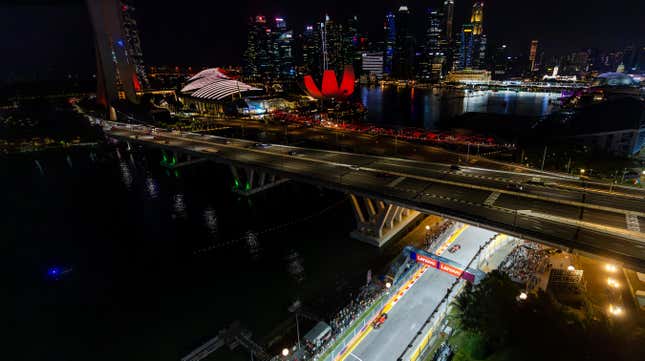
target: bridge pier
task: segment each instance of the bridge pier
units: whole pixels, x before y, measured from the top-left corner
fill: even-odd
[[[179,152],[173,151],[172,154],[167,154],[166,151],[162,150],[162,159],[160,165],[171,170],[198,163],[209,160],[206,158],[199,158],[193,159],[190,154],[183,155]]]
[[[350,198],[353,208],[357,224],[356,230],[352,231],[350,235],[352,238],[381,247],[400,231],[417,218],[420,214],[420,212],[391,204],[386,203],[386,202],[365,197],[360,198],[354,194],[350,194]]]
[[[273,187],[288,181],[290,179],[277,177],[275,174],[271,174],[265,171],[261,171],[251,167],[242,167],[230,165],[231,172],[234,178],[233,191],[244,196],[249,196]]]

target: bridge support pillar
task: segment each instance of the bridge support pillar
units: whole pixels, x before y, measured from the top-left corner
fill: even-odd
[[[170,169],[175,169],[183,167],[189,165],[209,160],[206,158],[199,158],[193,159],[189,153],[184,156],[179,152],[173,151],[172,154],[168,154],[166,151],[162,150],[162,159],[160,163],[163,167]]]
[[[233,191],[244,196],[249,196],[273,187],[288,181],[289,179],[285,178],[281,178],[275,175],[249,167],[243,167],[231,165],[230,167],[234,180]]]
[[[404,229],[420,215],[420,212],[391,204],[386,203],[382,201],[350,194],[350,198],[353,208],[357,224],[357,228],[350,234],[352,238],[381,247],[400,231]]]

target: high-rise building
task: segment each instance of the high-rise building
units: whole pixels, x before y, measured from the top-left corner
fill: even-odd
[[[293,31],[288,29],[285,19],[278,16],[275,20],[274,30],[271,32],[272,36],[272,52],[271,56],[274,66],[273,64],[274,77],[279,80],[286,81],[293,79],[295,76],[295,69],[293,57]]]
[[[384,30],[385,35],[384,46],[384,68],[383,70],[384,74],[390,75],[392,73],[394,52],[395,52],[396,36],[397,33],[396,28],[396,18],[394,13],[388,12],[385,17]]]
[[[473,67],[473,52],[475,44],[474,33],[474,28],[473,24],[463,24],[460,35],[459,50],[457,62],[456,70],[461,70]]]
[[[367,52],[362,54],[362,68],[361,73],[367,75],[370,79],[373,77],[376,79],[381,79],[383,75],[383,70],[384,60],[382,52]]]
[[[343,34],[343,49],[344,65],[352,65],[357,73],[360,73],[360,69],[362,62],[362,55],[367,49],[367,37],[359,32],[359,21],[357,16],[348,17]]]
[[[248,27],[247,48],[244,55],[243,74],[245,79],[250,82],[262,82],[273,76],[273,71],[274,65],[271,59],[272,44],[271,39],[272,36],[270,27],[265,16],[258,15],[249,19]]]
[[[94,32],[97,67],[97,101],[109,108],[111,119],[116,119],[116,114],[113,108],[114,104],[120,100],[127,100],[136,104],[138,100],[135,92],[147,85],[147,80],[136,22],[134,18],[134,8],[130,1],[110,0],[87,0],[88,7]]]
[[[530,64],[529,69],[530,72],[536,71],[536,60],[537,56],[538,40],[532,40],[531,42],[529,54],[529,60]]]
[[[509,66],[511,58],[509,50],[507,45],[504,44],[496,47],[493,57],[493,69],[492,76],[494,80],[504,80],[509,74]]]
[[[393,59],[393,67],[392,72],[394,76],[399,79],[413,79],[415,74],[414,69],[416,52],[415,54],[415,40],[410,28],[410,11],[406,5],[401,5],[396,16],[396,41]]]
[[[343,71],[345,59],[343,55],[343,29],[342,25],[334,21],[328,16],[326,14],[324,21],[320,22],[319,27],[321,36],[322,70],[330,69],[335,70],[338,75]]]
[[[318,77],[322,73],[321,58],[321,44],[320,31],[313,25],[306,25],[302,37],[302,54],[301,75],[309,74]]]
[[[295,71],[293,57],[293,32],[288,29],[286,22],[282,17],[275,18],[273,24],[269,23],[268,19],[261,15],[250,18],[248,29],[247,48],[244,55],[244,60],[243,73],[246,80],[252,82],[263,82],[286,81],[290,80],[295,77]]]
[[[445,36],[444,37],[447,42],[450,43],[453,41],[453,27],[454,5],[454,0],[445,0],[443,4],[444,21],[443,28],[445,32]]]
[[[444,20],[444,14],[438,10],[428,9],[426,13],[426,27],[425,42],[423,50],[423,54],[420,65],[420,79],[426,81],[436,81],[440,79],[442,75],[442,70],[446,57],[444,42],[443,38],[444,34],[443,26]]]
[[[486,54],[487,38],[484,32],[483,22],[484,18],[484,5],[483,1],[475,0],[472,8],[472,12],[470,21],[473,26],[473,40],[472,67],[475,69],[487,69],[486,58]]]
[[[473,5],[471,17],[470,22],[473,26],[473,35],[477,36],[483,34],[483,19],[484,15],[483,11],[484,5],[483,1],[476,0]]]

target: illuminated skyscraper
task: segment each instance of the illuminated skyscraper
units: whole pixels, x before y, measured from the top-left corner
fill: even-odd
[[[454,0],[445,0],[443,4],[444,22],[445,40],[449,43],[451,43],[453,39],[453,27],[454,5]]]
[[[464,24],[462,26],[460,44],[457,66],[456,65],[457,70],[462,70],[468,68],[472,68],[473,64],[473,51],[475,43],[474,38],[474,28],[473,24]]]
[[[249,19],[247,41],[247,48],[244,54],[243,71],[244,78],[251,82],[261,82],[266,80],[272,76],[274,65],[271,59],[272,44],[271,39],[271,30],[264,15],[258,15]]]
[[[293,57],[293,32],[287,28],[287,24],[284,18],[277,17],[271,24],[266,17],[260,15],[250,18],[249,24],[247,43],[247,48],[244,54],[244,63],[243,72],[245,79],[251,82],[263,82],[284,81],[292,79],[295,75],[295,71]]]
[[[287,24],[284,18],[279,17],[275,18],[274,28],[271,34],[271,44],[272,50],[271,55],[271,59],[273,63],[274,78],[281,80],[289,80],[295,77],[295,71],[293,59],[293,31],[287,29]]]
[[[473,5],[471,17],[472,33],[472,61],[470,67],[477,69],[487,69],[486,58],[487,37],[484,33],[483,23],[484,15],[483,11],[484,7],[483,1],[476,0]]]
[[[483,11],[484,5],[483,1],[478,1],[476,0],[473,5],[470,23],[473,25],[473,35],[477,36],[483,34],[483,19],[484,15]]]
[[[427,81],[436,81],[440,79],[442,74],[442,67],[446,57],[443,35],[445,34],[443,29],[444,19],[444,14],[438,10],[427,9],[426,16],[426,30],[424,47],[420,65],[420,79]]]
[[[320,76],[322,67],[321,64],[321,42],[320,33],[316,27],[312,25],[306,25],[302,38],[302,73],[313,75],[316,77]]]
[[[390,75],[392,73],[393,59],[395,47],[396,39],[396,17],[392,12],[388,12],[385,17],[384,30],[385,34],[384,51],[384,66],[383,70],[384,74]]]
[[[116,115],[113,109],[114,104],[120,100],[127,100],[134,103],[138,102],[136,91],[141,90],[147,83],[138,33],[133,15],[134,10],[129,1],[109,0],[86,0],[94,32],[97,67],[97,101],[110,109],[110,118],[115,119]]]
[[[414,79],[415,48],[415,41],[410,28],[410,11],[406,5],[401,5],[396,16],[396,41],[393,59],[393,75],[399,79]]]
[[[531,42],[529,54],[529,58],[530,66],[529,71],[533,72],[534,71],[536,70],[535,64],[536,65],[537,52],[538,44],[538,40],[532,40]]]

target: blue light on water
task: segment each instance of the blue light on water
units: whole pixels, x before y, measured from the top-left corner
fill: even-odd
[[[72,271],[71,267],[67,268],[63,268],[58,266],[54,266],[49,268],[48,268],[46,273],[47,277],[54,280],[58,280],[62,278],[68,276],[66,275]]]

